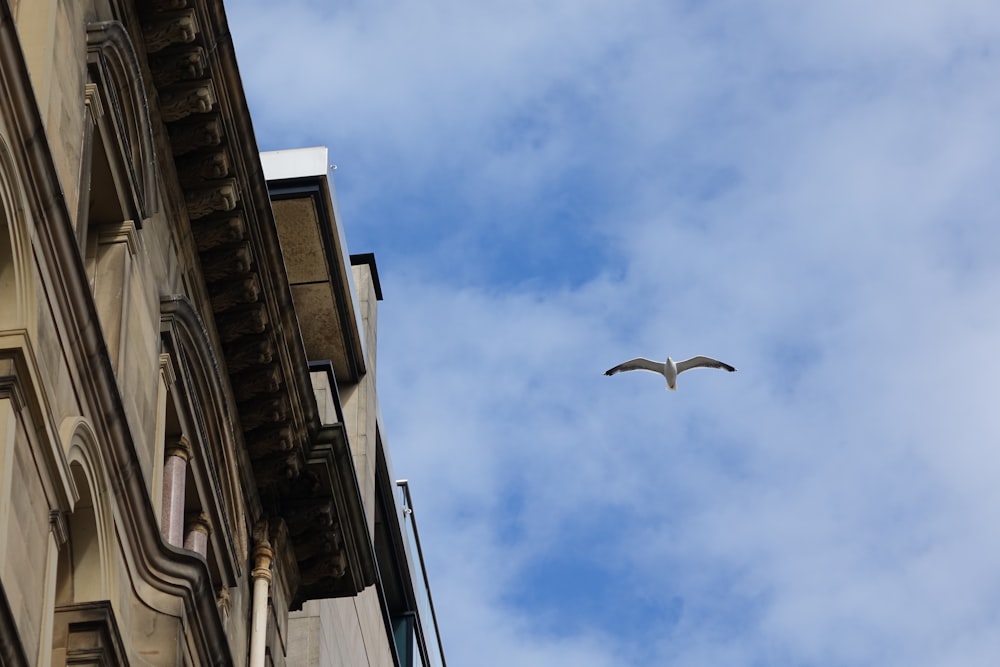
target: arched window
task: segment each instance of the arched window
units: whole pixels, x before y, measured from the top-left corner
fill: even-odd
[[[161,534],[166,542],[201,554],[206,559],[217,593],[235,585],[248,555],[247,505],[242,490],[240,457],[243,450],[238,444],[238,436],[228,415],[236,408],[228,403],[222,370],[204,324],[191,302],[183,297],[170,297],[161,302],[161,404],[157,432],[160,438],[158,456],[163,461],[159,503]]]
[[[22,192],[15,179],[16,169],[4,138],[0,133],[0,330],[24,330],[30,335],[34,332],[36,324],[36,300],[33,293],[34,282],[32,268],[33,264]]]
[[[112,603],[117,594],[112,569],[112,559],[114,527],[107,491],[107,478],[100,461],[96,437],[88,422],[80,417],[63,422],[62,435],[70,443],[67,454],[75,496],[71,510],[65,517],[65,542],[59,549],[52,603],[53,609],[51,664],[95,664],[118,665],[127,664],[124,649]]]
[[[121,342],[128,336],[129,310],[133,300],[133,263],[139,248],[138,230],[158,206],[153,139],[139,62],[127,32],[120,22],[108,21],[88,25],[88,81],[85,91],[86,119],[76,229],[101,323],[114,368],[118,371],[124,367],[127,348]]]
[[[56,592],[56,607],[81,602],[105,599],[106,584],[102,566],[101,536],[99,532],[93,491],[80,463],[74,461],[71,465],[72,477],[79,496],[67,521],[68,539],[60,553],[57,575]]]
[[[61,548],[56,580],[56,605],[101,600],[113,597],[114,592],[112,572],[114,533],[112,511],[109,503],[107,477],[100,462],[100,447],[93,429],[85,418],[68,418],[63,424],[61,436],[67,444],[67,454],[75,495],[71,510],[65,517],[67,541]]]

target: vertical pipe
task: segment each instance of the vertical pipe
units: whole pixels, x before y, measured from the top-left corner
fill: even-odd
[[[179,547],[183,546],[184,514],[186,474],[187,465],[191,452],[190,443],[183,435],[166,447],[166,458],[163,471],[163,488],[161,512],[161,535],[168,544]]]
[[[253,555],[255,566],[251,573],[253,581],[251,630],[250,645],[249,667],[265,667],[265,657],[267,621],[267,607],[271,574],[271,562],[273,558],[273,552],[269,543],[265,540],[257,545],[254,550]]]

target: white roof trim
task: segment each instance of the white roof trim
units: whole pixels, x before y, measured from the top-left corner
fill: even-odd
[[[306,148],[265,152],[260,154],[265,179],[269,181],[314,176],[326,176],[330,165],[328,159],[328,149],[323,147]]]

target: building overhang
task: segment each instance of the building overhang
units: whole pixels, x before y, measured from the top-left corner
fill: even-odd
[[[323,191],[324,178],[312,183],[318,233],[327,228],[324,257],[334,268],[314,292],[290,280],[283,250],[221,0],[178,0],[168,3],[150,3],[140,18],[152,85],[160,103],[150,105],[154,125],[161,120],[187,214],[180,236],[190,235],[198,252],[199,278],[207,297],[205,320],[218,343],[236,406],[235,416],[250,460],[255,486],[251,503],[272,526],[295,523],[289,542],[299,572],[288,576],[300,586],[289,590],[289,598],[299,602],[316,597],[357,594],[373,579],[374,563],[363,513],[355,510],[360,501],[352,460],[341,457],[337,437],[320,421],[311,383],[307,344],[341,357],[341,372],[358,375],[364,372],[364,357],[356,310],[350,298],[334,309],[344,329],[341,343],[316,340],[321,297],[339,305],[352,276],[339,251],[332,191]],[[309,536],[320,543],[329,564],[344,562],[344,568],[327,567],[328,578],[318,583],[309,578],[318,571]]]
[[[327,174],[327,148],[319,147],[262,153],[261,157],[286,266],[291,291],[299,321],[306,355],[312,361],[326,360],[331,363],[338,382],[353,384],[366,372],[364,341],[360,311],[351,270],[352,259],[348,254],[332,181]]]

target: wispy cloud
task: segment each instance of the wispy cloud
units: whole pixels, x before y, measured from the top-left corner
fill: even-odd
[[[643,2],[381,2],[367,3],[238,3],[228,9],[261,146],[330,145],[350,247],[376,251],[386,298],[380,314],[380,394],[395,465],[415,492],[446,649],[454,664],[499,665],[993,665],[1000,657],[1000,533],[991,526],[1000,509],[1000,415],[997,411],[1000,323],[999,133],[1000,11],[989,2]],[[740,372],[693,371],[669,394],[652,374],[600,375],[626,357],[702,354],[731,361]]]

